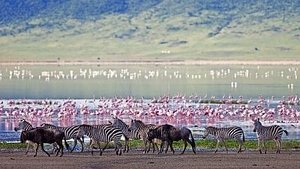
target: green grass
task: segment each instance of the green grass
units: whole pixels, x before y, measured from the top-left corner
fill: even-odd
[[[18,143],[14,143],[0,142],[0,149],[21,149],[26,148],[26,144]]]
[[[199,148],[210,149],[214,150],[216,146],[216,140],[200,140],[196,141],[196,147]],[[293,149],[300,149],[300,141],[298,140],[283,140],[282,143],[282,149],[288,150]],[[14,143],[0,142],[0,149],[24,149],[26,148],[26,144],[18,143]],[[129,147],[132,149],[139,149],[144,147],[143,141],[141,140],[133,140],[129,141]],[[257,148],[257,141],[255,140],[246,140],[244,144],[244,147],[248,150],[256,150]],[[238,145],[235,141],[231,140],[229,140],[225,142],[227,147],[230,149],[237,149]],[[276,146],[274,141],[266,141],[266,146],[268,150],[275,150]],[[179,149],[183,148],[183,143],[182,141],[178,141],[173,143],[173,147]],[[108,144],[108,148],[114,148],[113,143]],[[224,149],[224,145],[220,144],[219,149]],[[102,142],[101,147],[105,146]],[[124,145],[124,142],[122,142],[122,145]],[[187,146],[190,147],[190,145]]]

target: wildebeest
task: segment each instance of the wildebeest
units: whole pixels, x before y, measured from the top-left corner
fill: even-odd
[[[39,145],[41,145],[42,151],[44,151],[49,157],[50,155],[44,148],[44,143],[56,143],[59,147],[58,152],[57,150],[56,157],[61,150],[61,157],[63,154],[63,147],[62,140],[66,138],[65,137],[64,132],[58,131],[59,130],[40,128],[42,127],[38,127],[27,131],[22,131],[20,139],[21,141],[21,143],[25,143],[26,140],[29,140],[35,143],[37,143],[37,145],[35,148],[35,153],[34,158],[35,156],[36,158]]]
[[[148,140],[150,141],[154,139],[155,138],[162,140],[161,148],[160,149],[160,154],[163,150],[164,142],[168,143],[165,151],[166,154],[168,150],[168,146],[170,146],[170,148],[174,155],[175,152],[172,145],[173,141],[178,141],[182,139],[184,142],[184,148],[181,154],[182,154],[185,152],[187,145],[187,141],[192,147],[192,149],[195,154],[196,154],[196,148],[194,138],[193,138],[191,130],[185,127],[183,127],[180,129],[168,124],[165,124],[149,130],[148,135]],[[191,135],[191,141],[189,138]]]
[[[32,124],[31,124],[27,121],[25,119],[21,119],[18,124],[18,126],[13,129],[16,131],[20,131],[18,130],[25,131],[32,130],[33,128]],[[34,148],[32,149],[36,149],[36,148],[38,145],[37,144],[32,142],[28,140],[26,140],[27,146],[25,155],[26,154],[30,151],[29,150],[30,145]]]

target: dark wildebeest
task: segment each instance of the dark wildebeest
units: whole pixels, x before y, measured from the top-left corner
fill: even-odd
[[[173,141],[178,141],[182,139],[184,142],[184,148],[181,154],[182,154],[185,152],[187,145],[187,141],[192,147],[192,149],[195,154],[196,154],[196,148],[194,138],[193,138],[191,130],[185,127],[183,127],[180,129],[175,127],[171,125],[166,124],[164,125],[158,126],[158,127],[154,129],[150,129],[148,133],[148,140],[150,141],[154,139],[155,138],[162,140],[161,148],[160,149],[160,154],[163,150],[164,142],[168,143],[165,151],[166,154],[168,150],[168,146],[170,146],[171,150],[173,153],[174,154],[175,152],[172,145]],[[191,141],[189,138],[191,135]]]
[[[34,157],[36,158],[39,145],[41,145],[42,151],[44,151],[49,157],[50,155],[44,148],[44,143],[56,143],[59,147],[58,152],[57,150],[56,157],[61,150],[61,157],[63,154],[63,147],[62,140],[66,138],[65,137],[64,132],[58,131],[59,130],[40,128],[42,127],[38,127],[36,128],[31,129],[33,130],[23,131],[22,131],[20,139],[21,141],[21,143],[25,143],[26,140],[29,140],[37,144]]]
[[[20,131],[18,130],[25,131],[32,130],[33,128],[32,124],[24,119],[23,119],[19,121],[18,126],[13,129],[16,131]],[[34,148],[32,149],[36,149],[37,144],[32,142],[28,140],[26,140],[27,146],[25,155],[26,154],[29,152],[30,145]]]

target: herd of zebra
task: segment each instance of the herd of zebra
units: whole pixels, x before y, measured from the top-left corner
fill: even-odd
[[[190,130],[184,127],[185,130],[176,128],[170,125],[165,126],[163,125],[158,126],[153,124],[146,124],[139,120],[131,120],[131,124],[128,125],[120,119],[115,117],[109,124],[95,125],[86,125],[88,124],[75,125],[67,127],[61,127],[50,124],[44,123],[39,127],[53,130],[57,130],[63,132],[65,136],[65,140],[73,139],[74,139],[74,143],[73,148],[67,150],[72,153],[77,145],[77,141],[79,141],[81,145],[81,153],[84,149],[84,135],[90,138],[89,147],[93,155],[93,149],[98,148],[100,149],[100,156],[107,147],[109,143],[114,141],[115,151],[117,155],[122,155],[122,149],[124,153],[129,151],[129,139],[139,139],[143,140],[144,146],[144,153],[148,153],[152,144],[153,152],[158,148],[157,144],[161,144],[159,152],[162,152],[165,147],[167,152],[169,145],[174,154],[172,146],[172,141],[177,141],[181,139],[185,141],[185,149],[187,144],[186,142],[190,143],[195,154],[195,144],[194,139]],[[265,145],[265,140],[274,140],[276,144],[277,149],[276,153],[280,153],[281,147],[281,138],[284,131],[287,136],[288,132],[277,125],[267,126],[263,126],[259,119],[253,120],[254,127],[253,131],[257,133],[258,147],[259,152],[262,153],[262,145],[265,153],[267,152]],[[216,151],[217,153],[220,141],[225,147],[227,153],[228,151],[225,142],[226,139],[233,139],[237,141],[239,145],[238,152],[242,152],[242,147],[245,140],[245,136],[242,128],[236,126],[224,128],[219,128],[210,126],[205,128],[203,139],[210,135],[214,136],[217,140]],[[29,131],[35,128],[26,120],[22,119],[14,131]],[[26,155],[28,152],[31,144],[37,150],[38,144],[27,141]],[[155,129],[162,128],[160,126],[164,126],[158,134],[152,134]],[[121,142],[121,138],[125,137],[124,150]],[[105,146],[101,149],[100,142],[104,142]],[[172,140],[174,134],[177,139]],[[67,142],[65,141],[66,147],[69,147]],[[186,131],[191,134],[186,135]],[[166,141],[167,145],[163,146]],[[193,138],[190,141],[189,137]],[[53,150],[55,150],[55,144]],[[174,132],[169,130],[174,130]],[[151,139],[149,136],[150,133]]]

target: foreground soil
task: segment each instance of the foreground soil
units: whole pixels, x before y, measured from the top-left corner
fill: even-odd
[[[300,151],[284,151],[280,154],[276,154],[273,152],[266,154],[260,154],[256,151],[248,151],[238,154],[234,152],[227,153],[223,152],[219,152],[215,154],[212,152],[199,152],[195,155],[190,152],[187,152],[183,155],[167,153],[169,154],[142,154],[142,151],[132,151],[121,156],[117,156],[111,151],[107,151],[103,153],[103,157],[96,153],[92,156],[89,152],[79,153],[78,152],[72,153],[65,153],[63,157],[56,157],[53,155],[50,157],[46,156],[43,152],[39,151],[37,157],[33,157],[33,152],[31,152],[27,155],[20,151],[8,152],[10,151],[0,151],[0,169],[20,169],[18,168],[27,169],[47,169],[54,168],[75,169],[79,168],[92,169],[101,168],[106,169],[115,168],[128,169],[126,168],[147,169],[154,169],[158,168],[169,169],[174,169],[213,168],[254,168],[258,169],[265,168],[283,168],[287,169],[300,168]]]

